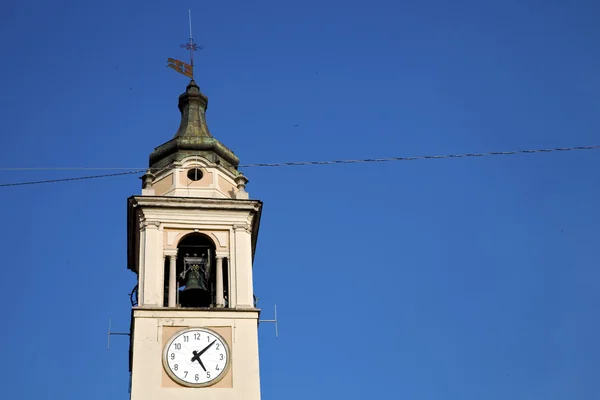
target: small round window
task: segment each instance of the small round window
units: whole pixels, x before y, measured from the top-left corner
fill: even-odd
[[[198,181],[202,179],[203,175],[202,170],[198,168],[194,168],[189,170],[188,169],[187,175],[188,179],[189,179],[192,181]]]

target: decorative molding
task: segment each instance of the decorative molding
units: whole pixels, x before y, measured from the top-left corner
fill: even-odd
[[[188,156],[179,161],[180,168],[186,169],[191,168],[195,166],[199,166],[210,169],[212,162],[202,155],[198,154],[199,155],[194,155]]]
[[[249,233],[251,232],[251,228],[250,225],[246,224],[242,224],[244,225],[233,225],[234,232],[235,231],[240,230],[244,230]]]
[[[154,228],[158,229],[161,227],[161,223],[157,221],[149,221],[142,217],[140,217],[140,223],[139,221],[140,226],[140,230],[144,230],[145,229],[154,227]]]
[[[163,252],[164,257],[177,257],[178,253],[178,251],[176,248],[175,250],[169,249],[164,249]]]
[[[165,244],[165,248],[171,247],[169,248],[177,247],[182,238],[190,234],[198,233],[207,236],[213,243],[217,249],[227,247],[227,242],[226,238],[218,237],[217,234],[221,234],[226,237],[229,233],[229,231],[223,231],[223,227],[213,228],[174,228],[171,226],[167,226],[167,239]],[[224,248],[223,252],[228,252],[228,250]]]
[[[188,198],[184,197],[158,196],[134,196],[132,203],[137,204],[141,207],[145,207],[160,208],[164,210],[176,208],[179,211],[190,209],[196,210],[218,210],[222,212],[234,211],[254,211],[257,205],[262,208],[262,204],[255,200],[241,200],[218,198],[204,198],[192,197]]]

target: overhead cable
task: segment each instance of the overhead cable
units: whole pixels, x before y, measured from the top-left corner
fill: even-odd
[[[467,153],[459,154],[398,157],[358,159],[315,161],[282,162],[276,163],[263,163],[245,164],[239,165],[239,168],[268,167],[299,166],[365,163],[401,161],[407,161],[433,159],[461,158],[506,155],[531,154],[557,152],[600,149],[600,145],[592,145],[590,146],[581,146],[509,151],[480,153]],[[16,186],[84,180],[128,175],[142,173],[152,169],[148,169],[118,168],[119,167],[103,168],[77,167],[73,168],[53,167],[38,168],[0,167],[0,171],[55,171],[78,170],[126,170],[134,169],[131,171],[107,174],[67,178],[9,183],[0,184],[0,187]]]

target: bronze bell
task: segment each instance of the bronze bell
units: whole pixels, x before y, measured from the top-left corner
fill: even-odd
[[[207,257],[204,255],[198,258],[195,254],[191,257],[188,256],[184,257],[184,270],[181,276],[185,281],[185,287],[181,293],[180,298],[182,306],[187,307],[207,307],[211,304],[209,285],[209,267]]]

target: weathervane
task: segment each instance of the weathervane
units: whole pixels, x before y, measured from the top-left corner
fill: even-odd
[[[190,64],[185,63],[181,61],[172,58],[168,58],[168,62],[167,66],[184,75],[192,79],[193,79],[193,71],[194,65],[193,52],[198,50],[202,50],[203,46],[199,46],[194,42],[192,33],[191,10],[189,10],[189,28],[190,36],[188,42],[179,46],[182,48],[184,48],[190,52]]]

